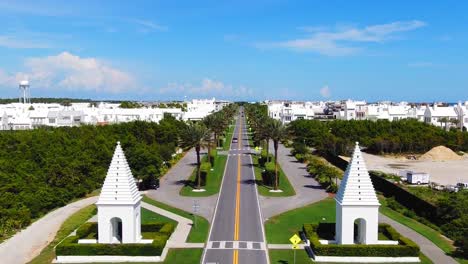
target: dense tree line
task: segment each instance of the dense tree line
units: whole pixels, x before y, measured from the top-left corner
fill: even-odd
[[[31,103],[57,103],[70,102],[74,103],[83,102],[93,102],[93,100],[89,99],[85,99],[67,98],[31,98]],[[16,103],[18,102],[18,98],[0,98],[0,104],[5,104]]]
[[[447,131],[431,125],[412,119],[403,119],[405,120],[393,121],[381,120],[377,121],[361,120],[353,120],[349,121],[337,120],[326,122],[314,120],[297,120],[289,124],[289,129],[292,136],[296,142],[304,142],[309,146],[313,147],[320,151],[328,152],[334,155],[349,154],[353,150],[354,142],[359,141],[361,145],[366,147],[368,152],[379,153],[423,153],[438,145],[444,145],[456,151],[468,151],[468,133],[454,129]]]
[[[0,239],[18,229],[26,226],[34,219],[77,198],[82,197],[101,186],[105,177],[117,141],[120,141],[125,152],[130,166],[135,177],[143,180],[144,184],[160,176],[164,161],[170,161],[178,143],[181,131],[185,130],[186,124],[171,117],[165,117],[159,124],[139,121],[106,126],[84,126],[68,128],[43,128],[26,131],[5,131],[0,134]]]

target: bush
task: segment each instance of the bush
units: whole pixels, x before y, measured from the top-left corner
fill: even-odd
[[[90,236],[92,234],[97,234],[98,232],[98,224],[95,222],[86,222],[78,228],[76,232],[76,236],[80,239],[86,238]],[[94,235],[93,237],[95,237]]]
[[[305,155],[303,154],[298,153],[294,155],[297,160],[302,163],[306,162],[305,161]]]
[[[210,151],[210,155],[209,160],[212,167],[214,166],[215,162],[215,160],[218,154],[216,149],[211,149]]]
[[[261,154],[259,160],[259,165],[262,167],[264,167],[266,162],[267,162],[267,157],[270,162],[273,158],[273,155],[270,153],[269,152],[267,156],[267,152],[265,149],[261,151]]]
[[[295,142],[291,145],[293,146],[292,153],[293,155],[298,154],[305,154],[309,152],[309,150],[307,146],[302,142]]]
[[[83,237],[86,237],[86,232],[92,233],[93,228],[97,228],[97,223],[86,223],[77,230],[77,236],[71,236],[67,238],[60,244],[56,247],[56,255],[80,255],[84,256],[93,255],[110,255],[143,256],[157,256],[161,254],[166,242],[176,227],[171,223],[157,223],[145,224],[141,226],[141,229],[144,239],[153,239],[152,244],[78,244],[78,240]],[[78,231],[80,231],[80,237],[78,235]]]
[[[209,162],[202,162],[200,166],[200,170],[201,184],[202,186],[206,186],[207,178],[209,173],[211,169],[211,163]]]
[[[269,186],[273,186],[275,178],[275,163],[271,162],[267,162],[269,163],[265,163],[265,169],[262,173],[262,179],[264,184]]]
[[[319,242],[319,234],[326,234],[334,231],[334,224],[330,223],[322,223],[318,224],[304,224],[303,231],[309,240],[311,248],[317,256],[371,256],[394,257],[415,256],[419,256],[419,247],[413,242],[407,238],[402,236],[391,227],[388,225],[379,225],[379,229],[384,231],[384,233],[393,240],[398,240],[400,244],[398,245],[340,245],[332,244],[324,245]]]

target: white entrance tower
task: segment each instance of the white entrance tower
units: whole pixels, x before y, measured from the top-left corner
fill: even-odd
[[[337,194],[335,198],[336,202],[336,235],[335,239],[337,244],[378,244],[378,216],[380,204],[378,200],[372,183],[359,147],[359,143],[356,142],[355,150],[346,170]]]
[[[102,188],[100,196],[96,204],[98,211],[98,243],[139,243],[141,240],[141,226],[140,201],[142,198],[138,190],[134,179],[122,149],[118,141],[116,148]]]

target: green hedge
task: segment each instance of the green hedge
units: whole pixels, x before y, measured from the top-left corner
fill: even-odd
[[[61,244],[56,247],[56,255],[61,256],[73,255],[80,256],[106,255],[129,256],[160,256],[169,236],[166,234],[161,234],[159,233],[152,237],[153,241],[151,244],[78,244],[78,236],[72,236],[65,239]]]
[[[97,237],[98,229],[98,224],[95,222],[87,222],[85,223],[77,229],[76,234],[76,235],[79,239],[88,238],[91,234],[95,234],[96,235],[92,237]]]
[[[167,240],[173,232],[175,228],[174,224],[170,223],[155,223],[145,224],[141,226],[141,231],[144,239],[153,239],[152,244],[78,244],[79,239],[84,238],[97,231],[97,223],[86,223],[77,230],[77,235],[68,237],[60,244],[56,247],[56,255],[81,255],[85,256],[90,255],[115,255],[138,256],[157,256],[161,254]]]
[[[207,178],[209,173],[211,169],[211,164],[212,163],[203,161],[200,166],[200,172],[201,182],[201,186],[206,186]]]
[[[261,154],[259,160],[259,164],[261,167],[265,166],[265,164],[267,161],[267,157],[269,157],[268,161],[269,160],[270,162],[273,158],[273,155],[270,153],[269,152],[267,156],[267,152],[264,148],[261,152]]]
[[[303,230],[310,242],[311,248],[317,256],[371,256],[394,257],[419,256],[419,252],[420,250],[417,244],[407,238],[402,236],[390,226],[385,224],[380,224],[379,229],[383,230],[387,236],[394,240],[398,240],[400,245],[340,245],[332,244],[324,245],[319,242],[319,233],[329,233],[331,225],[330,223],[321,223],[319,224],[304,224]]]
[[[275,163],[271,162],[267,162],[266,164],[265,162],[265,169],[262,173],[262,179],[264,184],[269,186],[273,186],[275,178]]]
[[[209,160],[212,167],[214,166],[216,157],[217,157],[218,153],[216,149],[211,149],[210,152],[210,156]]]

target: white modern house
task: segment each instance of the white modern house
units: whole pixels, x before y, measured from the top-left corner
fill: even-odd
[[[457,117],[459,122],[458,127],[459,125],[459,128],[465,131],[468,129],[468,101],[465,101],[463,105],[460,101],[455,108],[456,114],[457,112]]]
[[[323,108],[319,110],[320,106],[311,102],[303,102],[281,101],[267,101],[268,111],[268,116],[272,118],[280,121],[284,124],[286,124],[299,119],[313,119],[316,112],[323,112]]]
[[[147,243],[147,241],[142,241],[141,230],[141,207],[140,202],[142,198],[138,190],[133,176],[122,149],[118,141],[98,201],[96,203],[98,211],[98,243]]]
[[[424,114],[424,122],[430,124],[447,129],[455,124],[451,124],[451,120],[457,120],[458,116],[456,112],[455,113],[455,108],[451,106],[438,106],[435,102],[432,107],[427,107]]]
[[[351,160],[346,170],[335,199],[336,201],[336,235],[335,239],[337,244],[379,244],[378,237],[378,217],[380,204],[378,200],[372,183],[369,175],[358,143],[356,143],[355,149]],[[355,222],[358,226],[356,239],[355,241],[354,226]]]

